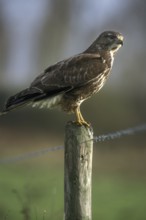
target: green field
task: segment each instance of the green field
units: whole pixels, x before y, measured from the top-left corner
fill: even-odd
[[[17,162],[13,164],[1,165],[0,168],[0,219],[3,220],[22,220],[20,219],[29,220],[45,220],[50,219],[54,220],[63,219],[63,187],[64,189],[63,180],[63,151],[59,152],[52,152],[45,156],[35,159],[28,160],[23,162]],[[93,171],[92,207],[93,209],[93,219],[106,220],[146,220],[146,186],[145,171],[140,169],[140,166],[136,166],[137,163],[133,153],[133,159],[126,161],[123,155],[117,153],[116,155],[99,152],[95,152],[94,156]],[[126,167],[128,162],[130,162],[130,166]],[[138,168],[134,171],[135,166]]]

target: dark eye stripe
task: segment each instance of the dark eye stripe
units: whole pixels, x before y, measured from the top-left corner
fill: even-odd
[[[116,39],[117,37],[114,35],[108,35],[108,37],[112,39]]]

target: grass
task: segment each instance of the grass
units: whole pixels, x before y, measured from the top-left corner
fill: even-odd
[[[39,159],[38,164],[34,160],[34,164],[29,162],[25,163],[17,163],[17,164],[1,166],[0,169],[1,176],[0,181],[0,219],[3,220],[22,220],[20,219],[29,220],[51,219],[54,220],[63,219],[63,164],[54,165],[54,169],[50,163],[50,167],[48,163]],[[146,181],[141,178],[130,178],[126,175],[112,173],[107,175],[106,173],[97,174],[94,169],[93,182],[93,219],[107,220],[142,220],[146,219],[145,208],[146,210]]]
[[[1,175],[0,187],[1,191],[0,202],[0,219],[9,219],[13,220],[22,219],[43,219],[43,216],[45,216],[45,219],[56,217],[52,219],[58,219],[58,215],[63,216],[63,173],[57,170],[55,171],[49,170],[45,167],[38,167],[34,169],[27,166],[19,165],[17,166],[12,166],[8,168],[1,167],[0,171]]]
[[[96,180],[98,185],[94,184],[93,185],[93,219],[107,220],[122,220],[126,219],[130,220],[141,220],[146,218],[145,210],[146,208],[146,190],[145,186],[146,182],[140,181],[131,181],[127,179],[123,179],[123,178],[119,176],[118,179],[114,176],[110,176],[109,178],[101,178],[101,180]]]

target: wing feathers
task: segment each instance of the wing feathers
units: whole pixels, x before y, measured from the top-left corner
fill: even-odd
[[[26,89],[15,95],[10,97],[7,102],[5,106],[5,109],[2,111],[5,112],[11,110],[19,106],[25,105],[26,104],[34,99],[35,97],[42,96],[43,92],[36,88],[29,88],[27,89]]]
[[[58,90],[60,88],[72,87],[73,88],[84,85],[85,84],[94,78],[106,69],[106,65],[105,61],[104,63],[102,57],[98,54],[85,54],[83,53],[63,61],[59,62],[56,64],[47,68],[44,72],[44,73],[39,76],[35,79],[31,85],[32,86],[39,88],[47,92]]]

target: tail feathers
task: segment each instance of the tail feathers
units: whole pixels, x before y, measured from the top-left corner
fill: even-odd
[[[34,99],[37,97],[39,97],[43,95],[44,95],[43,92],[36,88],[29,88],[27,89],[26,89],[15,95],[10,97],[7,101],[5,107],[1,113],[0,114],[1,115],[7,113],[7,112],[20,106],[22,106],[29,103]]]

